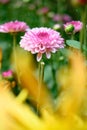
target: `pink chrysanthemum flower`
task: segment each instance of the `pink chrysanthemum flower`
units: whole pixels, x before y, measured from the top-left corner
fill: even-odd
[[[36,54],[37,52],[37,61],[40,61],[42,57],[42,54],[45,53],[46,53],[46,57],[49,59],[51,56],[51,52],[55,53],[59,48],[64,48],[64,40],[61,36],[60,33],[49,28],[43,27],[39,28],[35,28],[31,29],[25,33],[25,34],[22,38],[20,42],[20,46],[26,50],[31,52],[32,54]]]
[[[29,28],[26,24],[25,22],[17,21],[18,20],[14,21],[8,22],[7,23],[0,25],[0,32],[7,33],[11,33],[24,32]]]
[[[82,29],[83,25],[83,23],[79,21],[73,21],[69,22],[65,24],[64,23],[64,28],[67,28],[69,24],[70,25],[73,25],[74,27],[74,33],[78,32]]]

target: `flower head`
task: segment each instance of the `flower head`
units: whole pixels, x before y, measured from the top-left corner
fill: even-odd
[[[65,30],[69,25],[73,25],[74,27],[74,33],[78,32],[82,29],[83,25],[82,22],[78,21],[73,21],[69,22],[65,24],[64,25]]]
[[[40,61],[42,57],[42,54],[45,53],[46,53],[46,57],[49,59],[51,56],[51,52],[55,53],[59,48],[63,48],[64,46],[64,40],[61,36],[60,33],[49,28],[43,27],[39,27],[41,28],[35,28],[31,29],[25,33],[25,34],[22,38],[20,42],[20,46],[26,50],[31,52],[32,54],[36,54],[37,52],[37,61]]]
[[[27,26],[25,22],[17,21],[18,20],[14,21],[8,22],[7,23],[0,25],[0,32],[7,33],[11,33],[22,32],[26,31],[29,27]]]

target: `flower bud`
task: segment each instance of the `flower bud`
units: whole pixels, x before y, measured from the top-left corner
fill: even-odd
[[[65,28],[65,32],[69,34],[73,33],[74,31],[74,27],[71,23],[69,26],[68,24]]]

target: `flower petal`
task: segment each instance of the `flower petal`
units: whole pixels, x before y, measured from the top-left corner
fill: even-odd
[[[52,48],[51,52],[55,53],[57,50],[58,49]]]
[[[49,60],[51,57],[51,53],[50,52],[46,52],[46,56]]]
[[[37,56],[37,61],[39,62],[42,58],[42,53],[38,53]]]

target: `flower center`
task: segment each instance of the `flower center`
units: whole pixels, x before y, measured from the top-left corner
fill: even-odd
[[[48,33],[44,32],[40,32],[38,35],[38,36],[40,39],[47,38],[48,37]]]

